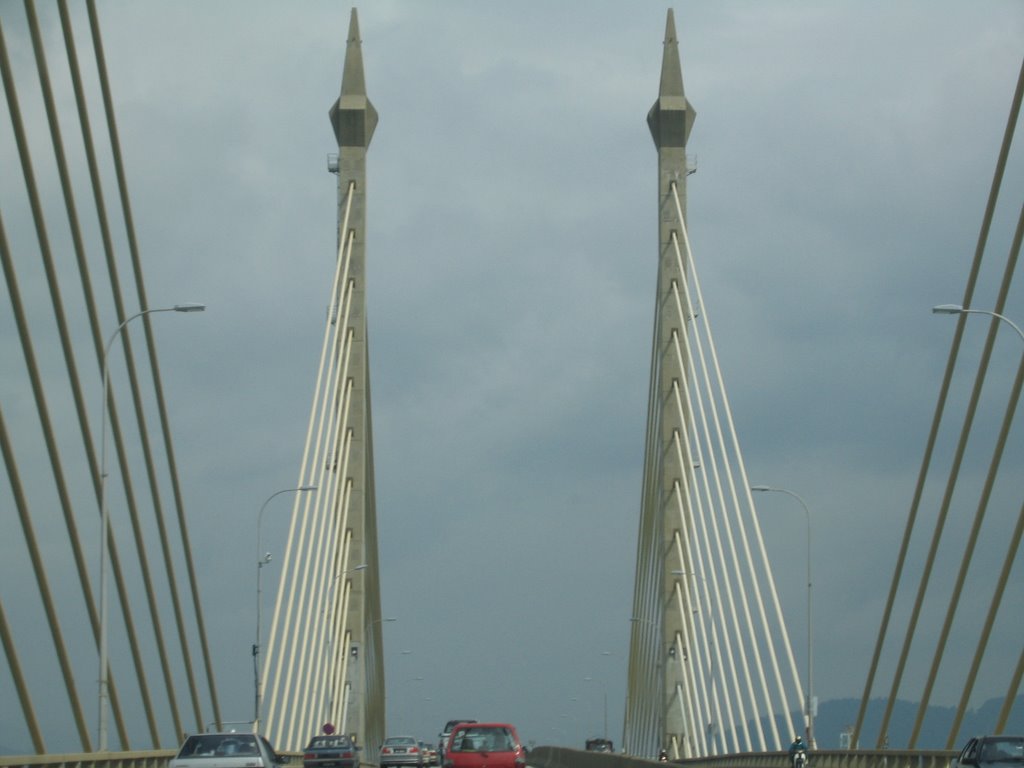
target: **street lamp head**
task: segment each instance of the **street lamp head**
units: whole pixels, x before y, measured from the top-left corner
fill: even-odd
[[[959,305],[945,304],[933,307],[932,312],[938,314],[956,314],[961,315],[974,314],[987,315],[1010,326],[1024,342],[1024,330],[1008,317],[996,311],[985,309],[975,309],[967,308]]]
[[[316,485],[304,485],[297,488],[296,490],[300,492],[306,492],[318,490]]]
[[[201,303],[185,303],[183,304],[177,304],[172,307],[175,312],[200,312],[205,311],[206,305]]]
[[[773,487],[765,485],[755,485],[751,486],[750,490],[756,492],[767,492],[775,490]]]

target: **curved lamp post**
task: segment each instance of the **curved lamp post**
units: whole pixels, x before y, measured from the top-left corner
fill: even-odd
[[[989,310],[965,308],[959,305],[947,304],[934,306],[932,309],[933,314],[983,314],[1000,320],[1006,323],[1015,330],[1024,342],[1024,331],[1015,323],[1009,318],[999,313]]]
[[[102,374],[100,495],[101,530],[100,535],[100,635],[99,644],[98,751],[107,752],[107,708],[109,668],[108,655],[108,636],[107,561],[108,557],[107,544],[110,522],[106,496],[106,429],[109,380],[108,355],[114,342],[131,321],[141,316],[159,312],[203,312],[206,305],[197,303],[186,303],[163,308],[146,309],[133,314],[120,323],[110,337],[104,348],[101,364]]]
[[[807,742],[809,746],[814,747],[813,708],[813,639],[812,616],[811,533],[811,517],[808,506],[798,494],[784,488],[762,485],[751,486],[751,491],[760,492],[776,492],[788,495],[797,500],[803,508],[806,516],[807,526],[807,678],[806,708],[807,726]]]
[[[270,495],[264,502],[260,509],[257,524],[257,568],[256,591],[257,602],[256,609],[256,631],[255,642],[252,647],[252,652],[254,668],[254,711],[253,728],[255,733],[258,729],[260,702],[261,697],[259,671],[259,660],[261,637],[261,614],[262,598],[261,579],[262,567],[271,561],[270,553],[262,553],[262,544],[261,533],[263,514],[270,501],[280,494],[297,492],[302,493],[316,490],[318,486],[310,485],[304,485],[294,488],[282,489]]]

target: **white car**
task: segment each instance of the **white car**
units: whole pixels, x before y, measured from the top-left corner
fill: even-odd
[[[170,760],[168,768],[274,768],[285,763],[286,759],[278,755],[271,745],[264,737],[251,733],[226,732],[195,734],[187,737],[175,757]]]

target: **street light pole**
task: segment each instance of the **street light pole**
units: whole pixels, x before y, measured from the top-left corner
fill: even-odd
[[[260,508],[257,524],[257,533],[256,628],[255,642],[252,647],[252,652],[254,668],[254,708],[253,731],[258,732],[260,702],[261,696],[259,670],[259,660],[261,637],[261,614],[262,598],[261,579],[262,567],[271,561],[271,553],[262,553],[262,547],[261,530],[264,511],[271,500],[277,496],[285,493],[314,491],[318,487],[313,485],[304,485],[294,488],[282,489],[270,495]]]
[[[806,516],[807,526],[807,683],[808,690],[806,695],[807,741],[809,747],[814,747],[813,708],[813,634],[812,615],[811,534],[811,517],[808,506],[797,493],[783,488],[761,485],[751,487],[751,491],[764,492],[777,492],[786,494],[797,500],[803,508]]]
[[[600,682],[603,690],[603,738],[607,739],[608,723],[608,710],[607,683],[603,680],[599,680],[591,676],[588,676],[583,678],[585,682]]]
[[[114,341],[131,321],[141,316],[159,312],[203,312],[206,305],[195,303],[186,303],[169,307],[148,309],[137,312],[121,322],[112,334],[104,348],[101,362],[102,378],[101,432],[100,499],[101,526],[100,537],[100,627],[99,650],[98,731],[98,751],[107,752],[107,710],[109,666],[108,657],[108,609],[107,563],[108,557],[107,542],[110,524],[106,495],[106,429],[109,382],[108,356]]]
[[[605,681],[604,700],[604,738],[608,739],[608,720],[607,697],[607,681]],[[613,651],[601,651],[601,657],[610,658],[614,656]],[[622,746],[620,743],[620,749]]]

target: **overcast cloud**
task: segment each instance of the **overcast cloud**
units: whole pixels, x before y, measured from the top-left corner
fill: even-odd
[[[667,3],[374,1],[359,7],[367,90],[381,118],[368,155],[368,292],[383,612],[398,619],[386,628],[389,730],[432,740],[449,716],[508,719],[532,742],[576,744],[601,730],[605,689],[612,737],[621,736],[657,256],[656,153],[644,119],[657,94]],[[1008,2],[915,2],[693,2],[674,5],[686,93],[698,114],[687,148],[698,169],[688,182],[688,221],[706,304],[751,481],[798,491],[812,509],[815,540],[816,694],[823,699],[860,696],[956,320],[930,315],[930,306],[961,301],[1024,47],[1024,5]],[[327,111],[339,92],[350,6],[338,3],[100,1],[98,5],[151,306],[204,301],[208,312],[154,323],[225,717],[249,717],[254,594],[252,548],[257,509],[271,493],[296,484],[335,252],[336,180],[325,167],[335,147]],[[772,494],[757,499],[801,670],[804,656],[804,523],[790,499]],[[0,204],[22,280],[43,326],[48,309],[19,174],[0,172]],[[1017,142],[975,307],[991,306],[1024,188],[1024,160]],[[7,296],[0,313],[0,377],[5,417],[27,434],[34,420]],[[1018,338],[1001,332],[980,442],[991,439],[1020,351]],[[992,544],[1018,513],[1023,448],[1017,428],[1003,465],[1018,480],[992,501]],[[0,13],[15,69],[28,79],[34,71],[22,5],[6,0]],[[263,539],[280,563],[288,503],[268,510]],[[976,702],[1006,691],[995,662],[983,671]],[[18,168],[9,120],[0,123],[0,169]],[[17,553],[3,568],[5,608],[17,619],[20,610],[6,586],[25,562]],[[39,4],[53,57],[62,46],[55,8]],[[45,116],[25,86],[26,112],[46,153]],[[990,651],[1006,668],[1019,655],[1019,634]],[[965,339],[974,361],[988,324],[977,317]],[[19,448],[26,464],[45,459],[38,441],[24,436]],[[965,492],[950,538],[965,529],[974,497]],[[1024,323],[1021,287],[1014,287],[1006,314]],[[925,516],[933,517],[941,484],[933,483]],[[951,705],[959,689],[946,686],[936,696]],[[978,482],[981,449],[964,487]],[[0,744],[22,739],[0,727]],[[952,397],[962,412],[966,382]],[[62,536],[57,522],[39,535]]]

